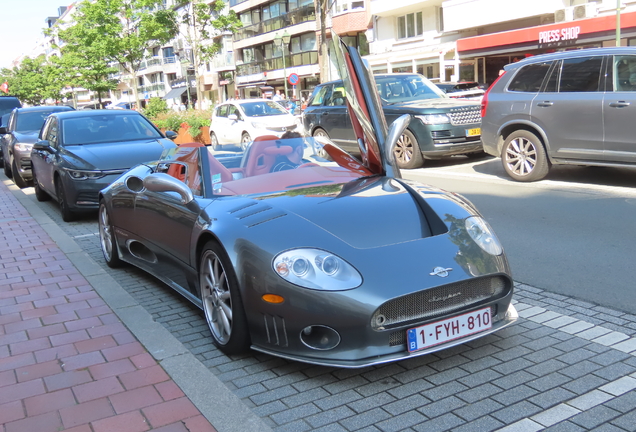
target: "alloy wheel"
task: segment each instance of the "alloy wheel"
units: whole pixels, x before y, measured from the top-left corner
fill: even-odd
[[[103,254],[106,260],[109,261],[112,259],[113,245],[113,241],[110,222],[107,210],[105,205],[101,205],[99,213],[99,226],[100,242]]]
[[[517,137],[508,144],[505,154],[505,162],[511,172],[519,176],[525,176],[531,174],[537,163],[537,151],[535,145],[529,140],[522,137]]]
[[[202,260],[201,271],[201,294],[205,316],[211,331],[216,340],[221,344],[228,343],[232,334],[233,316],[232,303],[230,290],[226,272],[220,259],[214,251],[207,250]]]

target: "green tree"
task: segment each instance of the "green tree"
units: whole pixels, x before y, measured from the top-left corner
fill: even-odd
[[[181,61],[192,62],[195,75],[195,80],[198,88],[200,80],[198,71],[199,67],[210,61],[222,48],[222,44],[217,41],[210,43],[214,38],[225,33],[234,33],[243,26],[235,11],[229,10],[224,14],[227,6],[224,0],[216,0],[208,4],[208,0],[193,0],[184,3],[179,10],[179,15],[177,23],[181,35],[187,43],[189,54],[181,57]]]
[[[14,67],[12,71],[3,70],[3,75],[8,72],[5,76],[9,86],[10,94],[17,96],[21,101],[31,105],[40,105],[47,99],[51,98],[57,101],[61,100],[61,89],[59,81],[56,78],[57,74],[55,66],[48,62],[43,55],[33,59],[28,57],[23,60],[19,67]]]
[[[100,39],[96,29],[83,26],[74,26],[58,32],[57,37],[64,42],[59,48],[62,55],[54,60],[60,69],[60,78],[64,81],[64,85],[72,88],[79,87],[96,92],[100,106],[103,106],[102,95],[117,87],[118,80],[111,78],[112,74],[119,72],[118,68],[111,65],[106,59],[107,47],[104,41]]]
[[[72,51],[93,50],[102,54],[104,62],[118,64],[128,76],[129,85],[132,89],[138,107],[139,103],[136,74],[139,70],[148,50],[154,46],[164,44],[172,39],[177,32],[175,11],[165,6],[163,0],[85,0],[78,5],[73,17],[75,24],[64,32],[60,32],[62,41],[67,42],[64,38],[78,46],[67,50]]]

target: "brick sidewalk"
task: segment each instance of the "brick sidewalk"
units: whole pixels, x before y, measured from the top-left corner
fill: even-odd
[[[166,432],[210,432],[216,430],[113,312],[55,243],[12,194],[4,183],[0,182],[0,423],[0,432],[48,431],[99,432],[137,432],[151,430]]]

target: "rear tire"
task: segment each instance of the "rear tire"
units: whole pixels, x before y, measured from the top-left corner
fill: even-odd
[[[9,163],[4,162],[3,165],[3,169],[4,173],[8,178],[12,178],[12,171],[10,167]]]
[[[20,174],[16,164],[15,160],[14,158],[12,165],[12,169],[11,169],[13,176],[13,180],[16,186],[20,188],[21,189],[28,187],[28,183],[22,178]]]
[[[320,137],[322,137],[330,141],[332,141],[331,140],[328,134],[324,129],[320,128],[316,128],[311,135],[315,138]],[[321,145],[318,150],[317,155],[322,158],[325,159],[331,160],[330,156],[328,154]]]
[[[530,182],[543,179],[547,174],[549,170],[549,164],[543,144],[539,138],[534,134],[525,130],[519,130],[510,134],[505,141],[503,147],[501,157],[504,169],[512,179],[522,182]]]
[[[418,142],[414,135],[407,128],[398,140],[395,147],[394,154],[399,168],[404,169],[413,169],[423,167],[424,162]]]
[[[62,216],[63,221],[67,222],[71,222],[75,220],[76,216],[74,212],[70,210],[62,182],[60,179],[56,179],[55,185],[56,193]]]
[[[42,202],[47,201],[51,199],[51,196],[42,189],[39,184],[37,179],[35,170],[32,168],[33,181],[33,185],[36,198],[39,202]]]
[[[214,344],[223,352],[228,355],[238,354],[247,351],[250,345],[250,340],[246,316],[240,293],[238,281],[230,261],[224,249],[216,241],[210,241],[205,245],[200,259],[199,276],[199,282],[200,292],[204,314],[212,335]]]

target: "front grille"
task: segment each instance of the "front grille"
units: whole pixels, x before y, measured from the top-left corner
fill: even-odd
[[[80,192],[77,194],[76,201],[79,204],[87,204],[91,203],[96,204],[99,202],[98,199],[98,192],[93,192],[83,191],[85,192]]]
[[[371,319],[371,327],[378,332],[387,328],[399,326],[409,322],[426,320],[469,308],[484,301],[503,297],[509,290],[506,278],[499,276],[467,280],[421,291],[390,300],[382,305],[376,310]]]
[[[270,130],[278,132],[292,131],[296,129],[297,125],[289,125],[291,126],[280,127],[270,126],[266,127]]]
[[[438,139],[451,137],[451,131],[447,130],[441,130],[437,131],[432,131],[431,134],[434,139]]]
[[[394,347],[392,346],[406,345],[406,336],[407,330],[401,330],[393,332],[389,335],[389,346]],[[497,307],[496,305],[493,307],[491,307],[491,317],[495,317],[497,313]]]
[[[471,108],[461,108],[453,110],[449,113],[451,124],[456,126],[460,125],[475,124],[481,122],[481,112],[479,108],[469,107]]]

